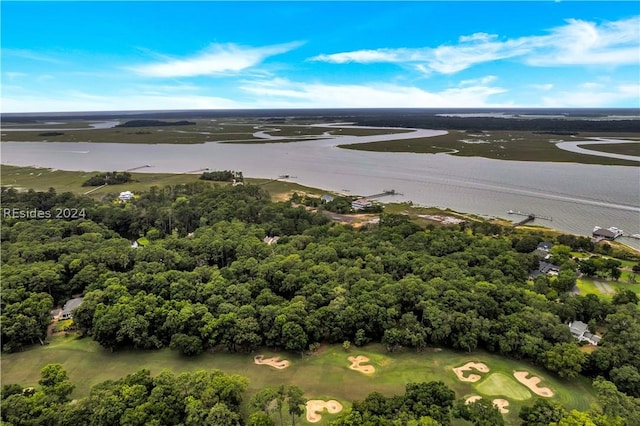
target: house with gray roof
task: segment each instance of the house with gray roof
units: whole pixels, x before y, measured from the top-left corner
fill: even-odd
[[[83,301],[83,297],[79,297],[68,300],[65,304],[62,309],[62,313],[60,315],[60,320],[71,319],[73,316],[73,310],[80,306]]]
[[[583,322],[579,321],[574,321],[569,323],[569,329],[572,335],[580,341],[587,341],[593,345],[597,346],[601,338],[598,336],[589,332],[588,329],[588,325]]]

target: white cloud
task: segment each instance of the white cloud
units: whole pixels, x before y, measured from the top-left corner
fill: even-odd
[[[572,19],[567,21],[567,25],[553,29],[549,36],[531,38],[535,50],[526,58],[526,62],[532,65],[541,66],[582,65],[597,65],[614,66],[640,64],[640,16],[628,19],[614,22],[605,23],[599,26],[592,22]]]
[[[227,109],[248,108],[244,104],[225,98],[210,96],[187,95],[183,96],[177,95],[172,96],[159,94],[153,95],[121,96],[117,95],[99,96],[78,92],[74,92],[65,97],[58,97],[37,95],[14,97],[2,97],[0,111],[5,112],[44,112],[53,111],[57,112],[74,111],[105,111],[128,110],[155,110],[170,109],[174,110],[189,109]]]
[[[640,98],[640,84],[622,84],[615,86],[605,86],[597,84],[592,84],[584,83],[574,90],[566,90],[554,92],[553,95],[542,97],[542,107],[603,107],[616,106],[625,101],[633,101]]]
[[[11,72],[9,71],[4,73],[6,77],[10,80],[15,80],[23,78],[27,76],[28,76],[28,74],[20,72]]]
[[[127,68],[141,75],[149,77],[191,77],[203,75],[213,75],[223,73],[235,73],[256,66],[269,56],[285,53],[301,45],[297,42],[261,47],[249,47],[232,44],[213,44],[205,51],[191,57],[180,59],[172,58],[159,62],[133,66]]]
[[[497,38],[497,35],[493,34],[483,33],[474,33],[474,34],[467,36],[460,36],[459,39],[460,42],[467,42],[482,41],[486,42]]]
[[[554,85],[550,83],[545,83],[547,84],[533,84],[529,86],[537,90],[546,91],[552,90],[554,87]]]
[[[311,58],[308,60],[336,63],[340,64],[352,62],[363,63],[388,62],[406,62],[410,61],[408,55],[413,54],[419,61],[421,53],[419,50],[403,49],[378,49],[376,50],[362,50],[351,52],[347,52],[328,55],[319,55]]]
[[[566,25],[551,29],[547,35],[540,35],[501,40],[495,34],[479,33],[459,37],[459,44],[419,48],[384,48],[372,50],[361,50],[314,56],[311,60],[338,63],[354,62],[365,63],[383,62],[394,63],[412,63],[420,71],[427,74],[433,72],[452,74],[468,68],[476,64],[511,58],[520,58],[526,63],[533,66],[602,65],[610,67],[640,64],[640,15],[629,19],[599,24],[573,19],[568,20]]]
[[[486,85],[491,83],[497,80],[497,76],[489,75],[478,79],[462,80],[459,84],[461,85],[459,86],[480,85]]]
[[[57,54],[45,54],[25,49],[2,48],[1,53],[2,56],[8,56],[31,60],[34,61],[61,64],[65,62],[59,59]]]
[[[473,107],[498,106],[500,104],[492,103],[489,98],[493,95],[505,92],[503,88],[484,86],[457,87],[437,92],[430,92],[416,87],[382,83],[362,85],[349,85],[314,83],[294,82],[282,79],[278,80],[246,82],[241,88],[246,92],[256,96],[258,100],[256,107],[267,108],[271,107],[338,108],[352,108],[367,107],[371,108],[436,107],[458,107],[462,105]]]

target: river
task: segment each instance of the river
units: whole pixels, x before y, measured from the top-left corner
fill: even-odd
[[[214,170],[241,170],[246,177],[276,177],[284,174],[297,177],[291,180],[301,184],[349,194],[369,195],[393,188],[401,194],[382,198],[382,202],[411,201],[417,205],[434,206],[492,217],[510,217],[506,213],[509,209],[551,217],[552,221],[539,220],[533,223],[580,235],[590,235],[594,226],[622,228],[626,234],[640,233],[640,167],[608,166],[566,163],[506,161],[472,157],[458,157],[446,154],[381,153],[341,149],[335,145],[391,139],[391,135],[353,136],[290,143],[234,144],[210,143],[193,145],[44,142],[1,142],[2,163],[23,166],[34,166],[68,170],[102,171],[123,170],[150,164],[143,172],[182,172],[207,168]],[[416,133],[394,134],[393,140],[437,135],[440,131],[422,130]],[[620,241],[640,250],[640,241],[622,237]]]

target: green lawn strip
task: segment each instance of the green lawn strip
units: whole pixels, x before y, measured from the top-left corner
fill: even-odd
[[[83,194],[97,187],[83,187],[82,183],[100,172],[68,171],[31,167],[24,167],[12,166],[3,164],[0,169],[1,183],[3,185],[26,189],[33,189],[37,191],[46,191],[53,186],[58,193],[71,192],[77,194]],[[135,193],[147,190],[153,186],[162,187],[170,185],[184,184],[199,181],[199,174],[140,173],[132,172],[133,181],[125,184],[108,186],[98,189],[90,194],[94,197],[101,198],[108,194],[113,194],[115,199],[119,192],[129,190]],[[221,182],[218,184],[227,184]]]
[[[582,277],[578,278],[576,283],[581,295],[594,294],[600,297],[609,299],[615,295],[616,290],[626,289],[632,291],[640,296],[640,282],[634,283],[628,282],[628,272],[624,271],[621,277],[618,281],[606,280],[608,279],[592,278]],[[602,293],[595,283],[596,281],[607,285],[612,289],[613,293],[611,294],[606,294]]]
[[[78,339],[72,336],[51,338],[51,345],[34,346],[22,352],[4,355],[0,361],[3,384],[18,383],[27,386],[37,386],[40,368],[49,363],[60,363],[67,371],[71,380],[76,386],[73,396],[77,398],[87,395],[91,386],[106,380],[116,379],[144,368],[149,369],[154,376],[165,368],[174,372],[219,369],[229,374],[238,374],[249,378],[248,398],[264,387],[276,387],[283,383],[300,386],[308,399],[335,399],[344,404],[355,399],[364,399],[369,392],[377,391],[387,395],[404,393],[406,383],[441,380],[455,391],[458,398],[473,394],[481,394],[473,383],[459,382],[451,369],[472,361],[484,362],[492,370],[483,377],[498,373],[511,377],[513,371],[526,370],[543,379],[541,386],[549,386],[556,394],[554,398],[569,408],[584,410],[595,400],[588,379],[560,380],[529,364],[482,352],[470,354],[446,350],[429,349],[419,353],[410,350],[388,354],[380,344],[359,348],[353,347],[346,353],[340,345],[323,346],[316,354],[302,358],[299,354],[261,350],[253,354],[231,354],[226,352],[206,353],[190,359],[168,349],[153,351],[121,351],[112,353],[88,338]],[[350,370],[348,356],[368,356],[377,372],[369,375]],[[266,357],[279,356],[292,362],[291,367],[281,370],[265,365],[255,365],[252,357],[261,353]],[[520,401],[507,397],[510,403],[508,418],[511,424],[515,424],[520,407],[534,400]]]
[[[83,187],[82,183],[99,172],[68,171],[31,167],[21,167],[2,164],[0,168],[1,184],[5,186],[11,186],[21,189],[33,189],[37,191],[46,191],[51,187],[55,188],[58,193],[67,192],[78,194],[83,194],[97,187]],[[88,195],[100,200],[109,194],[115,199],[121,191],[129,190],[135,193],[148,191],[151,187],[156,186],[160,188],[182,184],[197,182],[206,182],[212,185],[228,185],[228,182],[219,182],[203,181],[199,179],[199,174],[140,173],[132,172],[133,182],[120,185],[106,186],[95,191]],[[245,178],[246,183],[260,184],[276,199],[286,196],[295,191],[314,194],[319,196],[326,192],[320,189],[308,187],[291,182],[271,179],[251,178]]]

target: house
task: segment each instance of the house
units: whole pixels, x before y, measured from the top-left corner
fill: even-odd
[[[276,236],[272,237],[266,236],[262,241],[269,245],[276,244],[279,238],[279,236]]]
[[[353,210],[361,210],[372,206],[373,204],[371,201],[366,198],[361,198],[353,201],[352,200],[351,206]]]
[[[553,246],[554,245],[550,242],[540,242],[537,247],[536,250],[538,250],[543,251],[548,253]]]
[[[536,248],[533,252],[534,255],[540,258],[547,260],[552,256],[549,252],[553,245],[551,242],[540,242]]]
[[[70,300],[66,302],[62,309],[62,314],[61,312],[60,318],[61,320],[70,319],[73,317],[73,310],[75,309],[82,304],[83,300],[83,297],[79,297],[71,299]]]
[[[594,238],[601,239],[611,240],[612,241],[619,237],[623,235],[623,231],[615,227],[611,227],[607,229],[604,229],[600,227],[596,226],[592,231],[592,235]]]
[[[539,269],[538,269],[541,274],[548,275],[558,275],[559,271],[560,271],[560,267],[549,262],[541,261],[539,265]]]
[[[589,332],[588,331],[588,325],[580,321],[569,322],[569,329],[572,335],[580,341],[587,341],[593,345],[597,345],[600,341],[600,337]]]
[[[118,198],[122,202],[130,201],[134,196],[134,194],[130,191],[123,191],[125,192],[121,192]]]
[[[334,197],[328,194],[323,194],[321,197],[321,201],[325,203],[326,203],[330,202],[334,200]]]
[[[56,319],[62,312],[62,310],[58,308],[56,309],[51,310],[50,314],[52,319]]]

